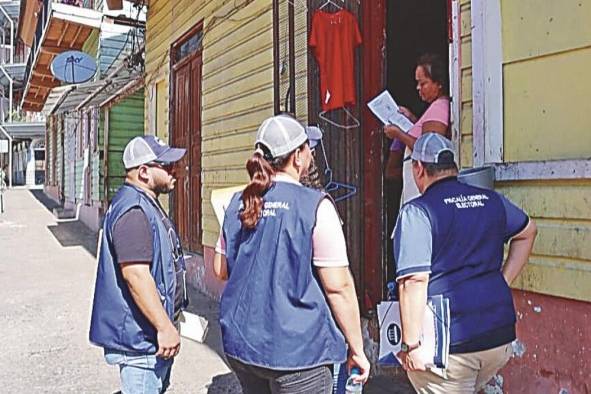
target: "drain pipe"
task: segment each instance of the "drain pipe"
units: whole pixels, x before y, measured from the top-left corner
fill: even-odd
[[[0,127],[0,131],[6,136],[9,141],[9,171],[8,175],[9,179],[9,188],[12,188],[12,176],[13,170],[12,157],[12,153],[13,139],[10,135],[1,124]]]

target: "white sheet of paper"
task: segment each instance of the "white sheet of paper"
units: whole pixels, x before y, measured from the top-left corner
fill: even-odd
[[[389,124],[398,126],[402,131],[407,132],[414,124],[407,118],[399,112],[399,107],[391,95],[387,90],[385,90],[373,99],[367,104],[370,109],[385,125],[389,125]]]
[[[183,310],[180,320],[180,335],[184,337],[198,342],[202,344],[207,334],[208,328],[208,322],[205,318],[195,314]]]
[[[211,196],[211,202],[217,219],[221,227],[223,225],[224,215],[233,195],[237,192],[242,191],[246,186],[246,184],[227,188],[217,189],[213,190]]]

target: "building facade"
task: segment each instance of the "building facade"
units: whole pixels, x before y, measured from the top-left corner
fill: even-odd
[[[448,61],[452,120],[451,134],[460,152],[459,165],[464,169],[492,165],[496,178],[495,187],[525,209],[538,224],[539,234],[530,263],[513,287],[519,318],[515,357],[492,384],[507,392],[589,392],[587,373],[591,346],[591,296],[588,277],[591,265],[591,207],[588,196],[591,186],[589,99],[584,98],[591,82],[584,67],[590,63],[591,3],[587,0],[559,2],[488,0],[393,1],[383,0],[337,2],[356,18],[362,45],[355,49],[353,70],[357,100],[347,108],[324,114],[319,91],[320,72],[309,41],[313,16],[325,1],[180,1],[150,0],[148,5],[144,102],[144,130],[190,151],[182,165],[177,191],[165,202],[172,212],[190,256],[191,284],[218,298],[224,285],[213,277],[211,265],[219,227],[210,201],[212,190],[247,183],[244,164],[253,152],[254,137],[260,121],[275,113],[288,110],[306,123],[317,124],[325,131],[325,146],[318,160],[325,183],[333,179],[346,186],[336,195],[348,242],[348,252],[364,316],[366,334],[377,341],[376,304],[385,297],[386,283],[394,277],[389,237],[396,215],[400,185],[386,180],[383,175],[389,144],[365,103],[387,88],[398,101],[418,112],[425,110],[415,94],[414,60],[425,51],[438,54]]]
[[[64,207],[60,215],[76,217],[96,231],[100,227],[102,216],[110,199],[123,180],[124,172],[121,161],[124,146],[132,137],[143,134],[143,81],[142,77],[144,44],[145,7],[124,1],[121,10],[111,10],[104,2],[78,2],[46,1],[41,3],[25,2],[24,10],[31,9],[31,18],[19,25],[19,33],[24,43],[29,36],[30,50],[25,76],[25,85],[21,108],[46,115],[48,129],[45,192]],[[95,61],[97,71],[89,80],[76,83],[61,82],[50,68],[57,54],[72,50],[82,51]]]

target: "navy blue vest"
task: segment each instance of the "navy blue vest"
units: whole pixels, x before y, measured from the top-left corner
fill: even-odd
[[[145,214],[152,226],[153,234],[153,259],[150,269],[164,307],[171,321],[173,321],[176,280],[173,257],[172,243],[162,220],[162,213],[153,200],[138,188],[125,184],[117,192],[104,218],[103,228],[99,258],[89,336],[91,342],[101,347],[123,351],[151,354],[157,352],[157,332],[136,305],[124,280],[113,249],[112,236],[113,227],[120,217],[131,209],[139,207]],[[184,261],[180,260],[184,270]],[[175,245],[180,244],[177,238]]]
[[[516,320],[511,291],[501,273],[504,248],[504,233],[506,226],[506,216],[504,206],[501,199],[496,192],[459,183],[454,176],[439,181],[431,185],[423,195],[408,203],[421,207],[427,214],[432,228],[432,251],[431,272],[428,290],[429,296],[441,294],[450,299],[451,324],[450,331],[452,348],[498,331],[507,328],[506,333],[501,335],[501,343],[491,343],[489,349],[514,340],[514,324]]]
[[[278,370],[293,370],[344,362],[346,358],[346,349],[344,337],[336,325],[313,267],[312,235],[315,225],[317,208],[325,195],[300,185],[283,182],[275,182],[264,196],[264,207],[260,221],[253,230],[244,230],[238,217],[242,206],[241,193],[235,194],[226,212],[223,227],[223,235],[225,239],[229,278],[221,299],[220,318],[224,350],[227,355],[248,364]]]

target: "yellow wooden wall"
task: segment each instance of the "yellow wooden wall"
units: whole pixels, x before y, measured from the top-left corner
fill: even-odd
[[[591,198],[591,180],[579,180],[577,181],[556,181],[510,182],[499,185],[497,189],[518,205],[526,210],[538,225],[539,233],[528,265],[515,284],[520,289],[591,302]]]
[[[200,21],[204,21],[202,106],[203,226],[204,230],[203,243],[208,246],[214,246],[219,233],[219,227],[210,202],[211,189],[246,183],[248,179],[244,166],[253,151],[255,133],[262,120],[273,114],[273,57],[272,2],[267,0],[242,1],[216,0],[206,1],[184,0],[156,0],[150,2],[147,25],[146,64],[147,84],[156,86],[146,92],[147,120],[146,132],[155,132],[163,138],[168,138],[169,116],[169,49],[171,44],[189,29]]]
[[[503,0],[501,10],[503,43],[503,61],[505,116],[504,148],[505,162],[558,159],[577,159],[589,157],[591,150],[591,101],[588,96],[591,89],[591,77],[588,70],[591,65],[591,0],[523,0],[517,1]]]
[[[295,63],[296,97],[296,117],[306,124],[308,117],[308,28],[307,23],[308,15],[306,11],[301,5],[301,3],[295,2],[294,12],[295,16],[294,21],[294,39],[295,55],[296,59]],[[279,29],[280,41],[279,46],[280,56],[280,62],[288,65],[288,5],[287,0],[280,0],[279,5],[279,11],[280,20]],[[290,83],[289,76],[289,68],[288,66],[280,76],[280,105],[282,111],[286,111],[285,102],[286,93]]]
[[[591,0],[568,0],[557,2],[550,0],[501,0],[504,89],[504,162],[559,159],[587,159],[591,150],[591,101],[585,96],[591,89],[588,67],[591,63]],[[526,210],[538,224],[539,234],[529,263],[515,284],[515,288],[591,302],[591,179],[582,180],[540,181],[518,181],[497,183],[496,188]],[[470,12],[470,0],[461,0],[462,52],[461,162],[463,167],[472,167],[472,102]]]
[[[461,23],[460,28],[460,51],[461,55],[460,72],[460,86],[461,92],[460,115],[460,132],[461,136],[460,143],[460,163],[462,167],[471,167],[473,162],[472,147],[472,125],[473,121],[472,112],[473,105],[472,94],[472,59],[471,10],[470,0],[460,0],[460,19]]]

